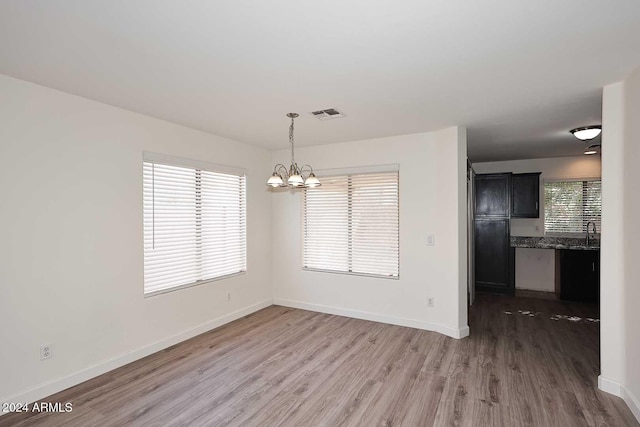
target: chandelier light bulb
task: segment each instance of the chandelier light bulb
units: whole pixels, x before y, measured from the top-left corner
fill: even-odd
[[[275,188],[283,185],[283,181],[281,176],[277,173],[275,171],[269,179],[268,178],[267,185],[268,185]]]
[[[295,175],[291,175],[288,180],[288,184],[293,185],[291,186],[298,187],[304,185],[304,181],[300,174],[293,174]]]
[[[309,177],[305,180],[304,184],[306,187],[313,188],[320,186],[320,182],[314,173],[310,173]]]

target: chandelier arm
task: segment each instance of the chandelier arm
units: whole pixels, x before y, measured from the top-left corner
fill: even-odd
[[[282,179],[288,179],[289,176],[287,168],[282,164],[276,164],[274,168],[274,172],[279,174],[280,175]]]
[[[307,165],[303,165],[300,169],[300,173],[304,180],[305,179],[306,180],[313,171],[312,167],[310,165],[306,164]],[[306,176],[304,175],[306,172]]]

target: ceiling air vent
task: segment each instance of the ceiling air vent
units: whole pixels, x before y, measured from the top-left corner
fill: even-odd
[[[345,116],[345,115],[334,108],[329,108],[329,109],[314,111],[310,113],[315,117],[320,120],[327,120],[346,117]]]

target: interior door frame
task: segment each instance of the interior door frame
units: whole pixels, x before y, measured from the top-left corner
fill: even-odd
[[[467,161],[467,269],[468,291],[468,306],[473,305],[475,298],[475,273],[474,252],[475,242],[474,238],[475,234],[474,219],[474,186],[475,172],[468,158]]]

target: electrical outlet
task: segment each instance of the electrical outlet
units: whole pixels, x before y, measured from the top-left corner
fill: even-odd
[[[52,346],[49,344],[45,345],[41,345],[40,348],[40,359],[41,361],[52,358]]]
[[[427,237],[427,246],[435,246],[435,235],[433,234],[428,234]]]
[[[231,301],[231,292],[227,292],[227,301]]]
[[[535,230],[536,232],[540,231],[540,227],[539,225],[535,225]]]
[[[427,307],[431,307],[430,308],[434,307],[434,298],[432,297],[428,297],[427,300]]]

